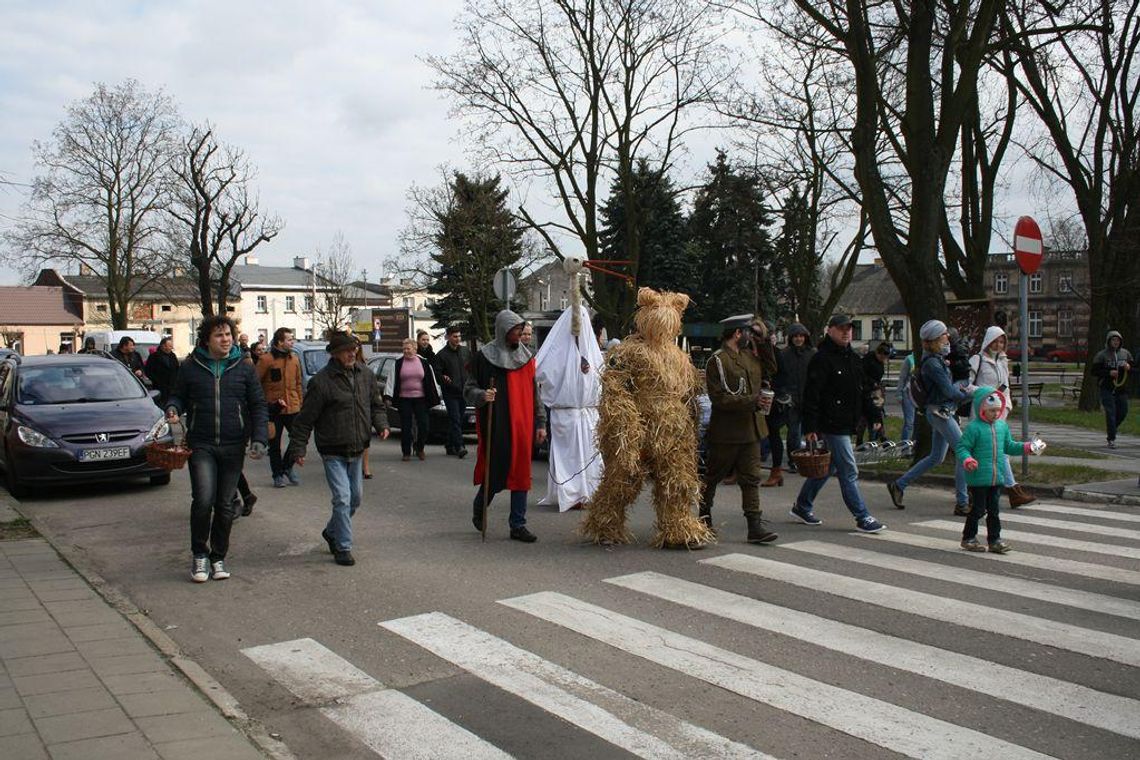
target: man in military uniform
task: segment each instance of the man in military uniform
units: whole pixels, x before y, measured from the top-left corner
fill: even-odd
[[[706,380],[712,411],[706,437],[708,451],[703,503],[700,510],[700,519],[712,527],[711,513],[717,484],[732,472],[736,472],[742,495],[742,506],[748,529],[748,543],[764,543],[775,541],[777,534],[768,529],[762,517],[759,501],[759,488],[762,461],[760,442],[768,433],[761,401],[763,370],[759,358],[750,350],[752,314],[723,319],[722,347],[711,356],[706,366]]]

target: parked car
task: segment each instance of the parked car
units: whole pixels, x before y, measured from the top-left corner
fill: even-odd
[[[54,356],[9,357],[0,362],[0,430],[4,436],[0,451],[7,489],[17,499],[33,485],[89,482],[148,477],[152,485],[164,485],[170,482],[170,472],[147,464],[144,449],[149,442],[169,440],[169,428],[152,395],[122,363],[99,354]]]
[[[299,356],[301,367],[303,389],[306,389],[311,377],[321,371],[328,363],[330,356],[325,350],[326,344],[318,342],[306,342],[296,341],[292,350]]]
[[[144,361],[152,350],[156,349],[163,337],[156,332],[141,330],[115,330],[113,331],[89,332],[84,335],[84,343],[89,338],[93,338],[95,343],[95,349],[104,352],[111,352],[118,348],[119,342],[124,337],[129,338],[135,342],[135,349]]]
[[[403,354],[397,353],[376,353],[368,358],[368,365],[376,375],[386,401],[391,398],[395,363]],[[446,407],[442,402],[428,410],[429,424],[428,443],[445,443],[450,422]],[[468,404],[465,409],[462,430],[464,436],[476,436],[475,407]],[[389,426],[395,430],[401,427],[399,410],[390,402],[386,404]]]
[[[1048,352],[1046,355],[1047,360],[1054,363],[1065,362],[1071,363],[1074,362],[1083,362],[1086,358],[1086,352],[1076,348],[1058,348]]]

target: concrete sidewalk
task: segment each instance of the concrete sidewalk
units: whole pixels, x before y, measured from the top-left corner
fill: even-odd
[[[183,678],[141,632],[103,598],[41,538],[0,541],[0,758],[7,760],[101,760],[192,760],[263,760],[266,756],[224,717],[219,709]],[[0,521],[9,521],[17,516],[5,505],[0,505]]]

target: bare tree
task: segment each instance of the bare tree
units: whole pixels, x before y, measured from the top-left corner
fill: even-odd
[[[170,165],[176,145],[179,117],[173,100],[160,91],[149,92],[133,79],[112,87],[97,83],[91,96],[70,105],[48,143],[35,142],[33,149],[41,173],[33,181],[30,196],[14,229],[6,235],[7,260],[30,275],[43,266],[77,264],[88,268],[105,281],[111,322],[115,330],[128,327],[130,301],[170,271],[170,259],[164,242],[163,213],[171,201]]]
[[[1045,129],[1045,138],[1024,146],[1040,170],[1071,189],[1087,242],[1090,314],[1088,329],[1090,348],[1097,345],[1096,338],[1112,327],[1140,331],[1140,311],[1135,293],[1140,285],[1140,268],[1136,264],[1140,250],[1140,131],[1138,125],[1140,86],[1138,51],[1140,44],[1140,0],[1084,0],[1068,3],[1011,3],[1002,19],[1007,33],[1016,46],[1016,66],[1006,72]],[[1080,400],[1081,409],[1094,409],[1097,403],[1095,383],[1087,365]]]
[[[263,215],[251,186],[257,172],[241,150],[217,141],[211,126],[194,127],[181,141],[179,158],[174,165],[177,181],[176,202],[170,206],[169,213],[178,223],[174,237],[176,250],[184,252],[197,279],[202,315],[225,314],[232,270],[242,256],[276,237],[284,225],[277,217]]]
[[[325,334],[343,329],[345,320],[349,310],[353,289],[352,284],[356,279],[357,268],[351,253],[351,247],[339,229],[334,235],[327,251],[317,250],[316,278],[317,292],[314,305],[317,322]]]
[[[635,274],[640,252],[632,173],[637,158],[652,160],[655,169],[667,170],[681,138],[694,126],[681,118],[691,107],[709,102],[723,80],[724,56],[711,4],[691,0],[470,0],[458,22],[463,39],[458,54],[427,59],[439,76],[436,87],[452,96],[457,114],[474,120],[473,142],[484,147],[487,158],[519,176],[550,181],[562,219],[539,219],[524,207],[518,213],[557,252],[559,238],[569,236],[579,241],[588,259],[599,257],[598,207],[610,177],[626,178],[627,257]],[[607,324],[616,328],[633,305],[624,287],[597,274],[594,284],[595,304]]]

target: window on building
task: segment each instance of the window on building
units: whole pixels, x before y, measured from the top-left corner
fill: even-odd
[[[1071,271],[1062,271],[1058,276],[1058,293],[1067,294],[1073,292],[1073,275]]]
[[[165,337],[169,337],[173,338],[173,327],[163,327],[163,334]]]
[[[225,308],[227,313],[231,313],[235,312],[235,307],[231,305],[229,305]]]
[[[1008,293],[1009,277],[1007,272],[997,272],[994,276],[994,290],[995,294],[1004,294]]]
[[[863,324],[862,320],[853,320],[852,324],[853,326],[852,341],[861,341],[863,338]]]
[[[1061,309],[1058,312],[1058,338],[1073,338],[1073,310]]]
[[[303,301],[303,310],[306,312],[312,312],[314,307],[314,301],[312,295],[305,295]]]
[[[107,312],[108,308],[107,304],[100,303],[95,305],[96,312],[105,313]]]
[[[876,341],[880,341],[884,340],[884,321],[879,319],[874,319],[872,322],[872,340]]]
[[[410,309],[414,308],[414,299],[411,297],[403,297],[403,307]]]
[[[549,300],[545,294],[541,294],[539,297],[539,308],[542,312],[548,310],[549,306]]]
[[[168,313],[172,311],[172,305],[168,304],[165,304],[161,305],[161,311],[165,313]]]
[[[263,295],[258,295],[256,298],[256,311],[259,313],[265,313],[268,311],[267,306],[267,296]]]
[[[1040,338],[1043,334],[1043,322],[1041,312],[1034,310],[1028,311],[1028,328],[1029,332],[1028,337],[1033,338]]]
[[[1028,289],[1029,294],[1038,294],[1042,293],[1043,287],[1043,278],[1041,272],[1037,272],[1030,275],[1029,274]]]
[[[267,329],[263,328],[258,330],[258,340],[264,345],[268,345],[269,333]]]
[[[296,308],[295,300],[295,296],[290,295],[285,297],[285,312],[290,313],[295,312]]]
[[[904,320],[898,319],[900,320],[893,320],[892,325],[892,340],[900,340],[904,339],[904,332],[905,328],[904,324]]]
[[[568,300],[567,296],[563,295],[560,299],[560,308],[564,310],[568,307]]]
[[[304,330],[304,341],[313,341],[313,331],[311,327]]]

